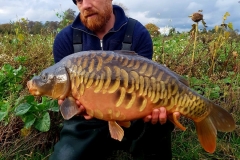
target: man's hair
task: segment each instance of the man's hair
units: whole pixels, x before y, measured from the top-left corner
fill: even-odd
[[[76,6],[76,0],[72,0],[74,3]]]

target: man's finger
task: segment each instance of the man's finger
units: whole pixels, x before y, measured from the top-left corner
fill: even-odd
[[[76,104],[80,106],[81,104],[79,100],[76,100]]]
[[[84,114],[82,113],[86,112],[85,107],[82,105],[79,106],[80,114]]]
[[[63,102],[63,100],[61,99],[58,100],[58,105],[60,106]]]
[[[165,124],[167,120],[167,116],[166,109],[164,107],[160,107],[159,111],[160,110],[159,116],[159,120],[161,124]]]
[[[89,115],[85,114],[87,115],[83,115],[86,120],[92,119],[93,117]]]
[[[82,105],[79,106],[80,114],[83,115],[86,120],[92,119],[93,117],[87,114],[86,111],[85,107]],[[80,103],[79,102],[79,104],[80,104]]]
[[[149,121],[153,118],[151,117],[153,116],[149,115],[145,117],[144,117],[143,121],[146,122],[151,122]]]
[[[159,109],[154,109],[152,112],[152,118],[151,122],[152,124],[156,124],[158,122],[159,118]]]

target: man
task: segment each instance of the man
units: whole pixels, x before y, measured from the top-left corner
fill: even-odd
[[[164,107],[154,110],[151,115],[149,115],[142,119],[133,121],[130,128],[124,128],[125,133],[124,138],[121,142],[114,140],[110,136],[107,122],[96,119],[86,115],[84,106],[81,105],[79,101],[76,101],[81,111],[81,114],[65,121],[60,136],[60,141],[55,145],[53,154],[51,155],[50,160],[67,160],[90,159],[104,159],[111,154],[113,150],[118,149],[130,151],[135,159],[139,159],[141,158],[149,160],[154,159],[171,159],[171,131],[175,128],[173,124],[167,121],[166,111]],[[73,29],[82,30],[82,38],[82,50],[121,50],[124,37],[127,26],[128,19],[125,15],[123,10],[118,6],[112,5],[112,0],[73,0],[79,9],[80,13],[75,20],[72,25],[68,26],[61,31],[55,38],[53,49],[55,63],[59,61],[64,57],[70,54],[74,53],[73,42]],[[150,59],[152,58],[153,50],[151,37],[145,27],[137,21],[134,27],[131,50],[134,51],[140,55]],[[59,100],[59,104],[61,104],[63,100]]]

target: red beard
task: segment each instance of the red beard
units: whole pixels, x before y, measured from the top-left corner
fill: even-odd
[[[99,31],[103,28],[110,19],[112,11],[112,5],[107,4],[103,7],[104,9],[100,11],[98,11],[90,9],[89,10],[85,10],[80,14],[80,18],[83,24],[90,30],[94,32]]]

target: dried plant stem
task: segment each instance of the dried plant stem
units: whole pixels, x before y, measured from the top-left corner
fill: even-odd
[[[195,26],[194,33],[194,44],[193,48],[192,57],[191,63],[189,71],[188,78],[190,78],[192,74],[192,70],[194,65],[194,61],[195,53],[197,38],[198,28],[198,21]]]
[[[195,31],[194,38],[194,44],[192,56],[192,67],[194,63],[195,50],[196,48],[197,35],[198,31],[198,23],[196,23]]]

